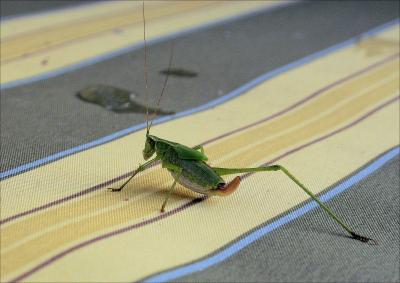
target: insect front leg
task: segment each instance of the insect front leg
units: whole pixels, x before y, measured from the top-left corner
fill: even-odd
[[[215,167],[213,168],[216,173],[220,175],[224,175],[242,173],[258,172],[269,171],[281,171],[285,174],[301,188],[305,192],[315,201],[318,203],[321,208],[322,208],[339,224],[355,239],[365,242],[373,244],[377,244],[378,243],[374,240],[357,234],[351,229],[330,209],[324,204],[320,200],[317,196],[316,196],[309,190],[295,177],[290,173],[287,169],[280,165],[273,165],[271,166],[262,166],[254,168],[219,168]]]
[[[114,192],[118,192],[122,190],[125,186],[127,184],[128,184],[131,179],[140,172],[145,171],[143,170],[147,169],[157,161],[159,160],[159,157],[156,157],[139,166],[133,173],[126,182],[122,184],[119,188],[107,188],[110,190]]]

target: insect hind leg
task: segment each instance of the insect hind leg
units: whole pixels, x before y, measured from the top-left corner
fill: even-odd
[[[354,239],[371,244],[376,245],[377,243],[376,241],[370,238],[362,236],[356,233],[351,229],[329,208],[325,204],[321,202],[317,196],[316,196],[308,189],[290,172],[284,167],[280,165],[272,165],[270,166],[263,166],[252,168],[223,168],[213,167],[214,171],[221,176],[221,175],[225,175],[241,173],[259,172],[274,171],[281,171],[287,176],[295,183],[307,194],[315,201],[316,201],[321,208],[331,217],[347,231]]]

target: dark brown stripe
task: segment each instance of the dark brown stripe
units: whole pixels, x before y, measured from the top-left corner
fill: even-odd
[[[182,211],[206,199],[206,197],[202,197],[193,200],[173,210],[136,224],[119,229],[91,239],[71,247],[59,253],[26,272],[11,280],[11,282],[17,282],[22,280],[68,254],[74,251],[98,241],[106,239],[141,227],[153,223]],[[289,151],[270,161],[264,164],[269,164],[311,145],[326,139],[355,125],[359,123],[383,108],[397,101],[400,97],[398,96],[387,101],[368,112],[356,120],[347,125],[328,134],[296,148]],[[253,173],[242,176],[245,178],[255,173]]]
[[[206,141],[200,145],[205,145],[228,136],[247,129],[254,126],[273,119],[282,115],[304,104],[310,100],[335,87],[342,83],[343,83],[365,73],[398,57],[400,53],[396,53],[361,70],[351,74],[337,81],[336,81],[304,98],[282,110],[258,121],[234,130]],[[84,190],[66,197],[56,200],[35,208],[11,216],[0,221],[0,226],[17,219],[43,210],[52,207],[88,194],[108,186],[133,174],[133,170],[122,175]]]

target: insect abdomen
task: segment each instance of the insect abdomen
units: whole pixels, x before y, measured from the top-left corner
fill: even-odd
[[[177,182],[183,186],[195,192],[207,195],[209,190],[201,185],[188,178],[182,174]],[[177,174],[171,171],[170,173],[176,181],[177,175]]]
[[[225,183],[223,179],[209,166],[203,161],[178,159],[176,160],[171,160],[182,169],[182,174],[178,181],[182,185],[196,192],[204,194],[208,194],[210,190],[216,189]],[[171,172],[171,173],[176,180],[177,174]]]

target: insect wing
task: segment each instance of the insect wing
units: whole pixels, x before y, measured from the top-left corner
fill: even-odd
[[[197,160],[206,161],[208,160],[207,156],[202,153],[199,151],[195,150],[183,145],[179,144],[178,144],[174,146],[174,148],[178,155],[180,159],[186,159]]]

